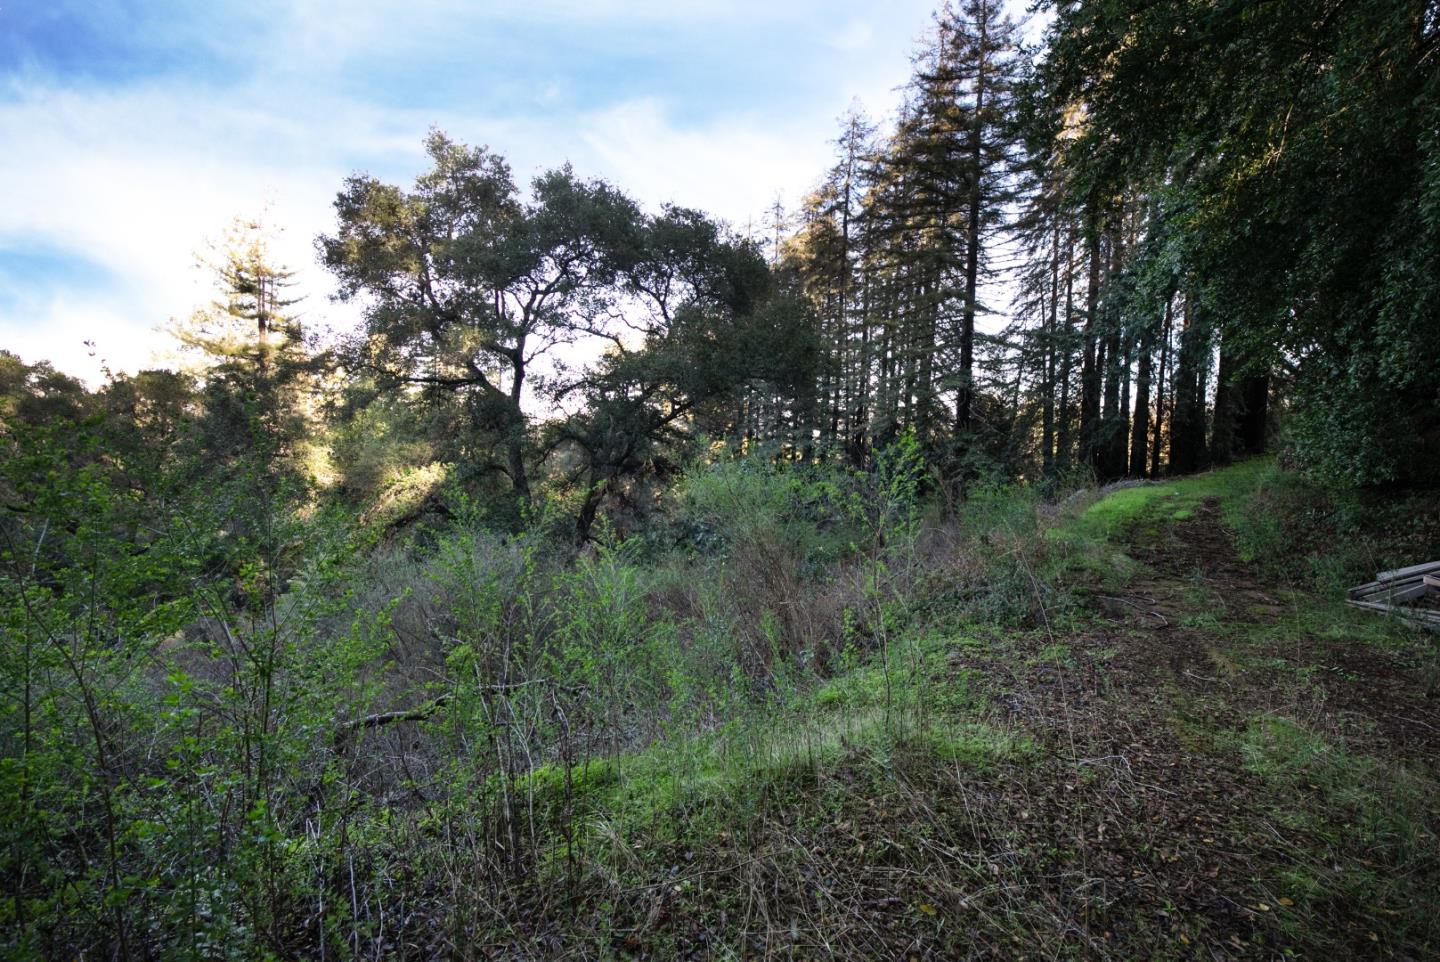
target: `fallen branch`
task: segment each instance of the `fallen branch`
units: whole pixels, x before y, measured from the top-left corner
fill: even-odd
[[[342,723],[335,733],[335,741],[338,747],[347,744],[355,732],[401,722],[418,722],[427,720],[452,701],[453,693],[444,693],[419,706],[408,709],[400,709],[368,715]],[[586,689],[582,686],[563,685],[546,678],[541,678],[508,683],[479,686],[478,691],[492,693],[508,693],[539,685],[549,686],[556,690],[574,694],[583,693]]]
[[[447,692],[416,708],[396,710],[369,715],[345,723],[337,734],[337,738],[359,730],[380,727],[391,723],[408,721],[417,722],[430,718],[450,701],[452,696]]]
[[[400,722],[417,722],[427,720],[450,702],[452,696],[448,693],[439,696],[418,707],[378,713],[359,718],[343,723],[334,734],[334,743],[336,750],[342,754],[346,753],[352,744],[356,732]]]

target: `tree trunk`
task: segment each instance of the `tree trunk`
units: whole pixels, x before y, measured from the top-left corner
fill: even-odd
[[[931,416],[934,408],[930,400],[934,394],[935,376],[935,360],[938,324],[939,280],[938,276],[926,282],[921,291],[924,319],[919,347],[919,367],[915,394],[918,404],[918,410],[914,420],[919,438],[927,448],[932,438]]]
[[[870,290],[869,270],[862,270],[861,281],[861,303],[859,311],[860,343],[860,352],[855,393],[856,409],[849,441],[850,460],[857,468],[866,462],[869,439],[869,430],[871,379]]]
[[[983,130],[987,98],[988,7],[982,4],[979,8],[977,58],[974,91],[975,98],[970,143],[970,177],[966,232],[965,290],[960,347],[960,382],[957,394],[957,412],[956,417],[957,439],[967,444],[965,437],[973,428],[974,376],[974,333],[979,270],[981,211],[983,198],[984,146]]]
[[[1222,334],[1219,356],[1219,366],[1210,445],[1210,457],[1216,465],[1227,465],[1233,461],[1236,412],[1239,406],[1237,368],[1239,363],[1232,337]]]
[[[1153,440],[1151,447],[1151,458],[1150,473],[1152,477],[1159,477],[1160,468],[1162,441],[1162,430],[1165,408],[1165,389],[1167,365],[1170,354],[1170,344],[1173,321],[1173,293],[1167,297],[1160,341],[1160,359],[1156,389],[1155,416]]]
[[[1100,237],[1097,229],[1092,231],[1089,241],[1089,264],[1087,284],[1081,383],[1080,445],[1082,462],[1093,470],[1097,465],[1101,386],[1098,351],[1098,301],[1100,281]]]
[[[531,496],[524,456],[526,421],[521,404],[525,375],[525,337],[518,338],[511,360],[512,373],[509,397],[510,411],[506,442],[507,473],[511,480],[513,489],[522,503],[528,504]]]
[[[1269,379],[1265,373],[1254,373],[1247,358],[1229,337],[1221,343],[1219,372],[1212,434],[1211,455],[1216,464],[1230,463],[1235,457],[1263,453],[1266,443]]]
[[[1154,331],[1148,324],[1141,335],[1139,347],[1139,362],[1135,388],[1133,423],[1131,434],[1131,444],[1129,473],[1132,477],[1143,478],[1147,472],[1147,445],[1149,437],[1150,394],[1154,346]]]
[[[1184,327],[1182,331],[1174,385],[1174,409],[1172,417],[1169,471],[1173,474],[1192,473],[1206,464],[1208,459],[1205,447],[1205,381],[1207,377],[1210,354],[1209,335],[1202,317],[1198,317],[1191,298],[1186,296],[1183,314]]]
[[[1058,327],[1059,271],[1060,242],[1058,218],[1052,231],[1052,255],[1050,268],[1049,309],[1046,319],[1046,332],[1043,340],[1042,409],[1042,476],[1049,478],[1055,474],[1054,440],[1055,436],[1055,379],[1056,369],[1055,358]]]
[[[1263,454],[1267,446],[1269,379],[1268,374],[1255,374],[1251,373],[1242,378],[1240,394],[1242,405],[1238,418],[1237,433],[1242,453],[1249,455]]]
[[[1058,472],[1063,474],[1069,470],[1073,445],[1070,390],[1073,370],[1074,350],[1074,239],[1073,230],[1068,230],[1065,251],[1065,308],[1064,331],[1060,344],[1061,358],[1059,381],[1059,411],[1057,465]]]
[[[1099,448],[1099,474],[1103,480],[1113,480],[1124,475],[1126,469],[1127,413],[1121,396],[1123,383],[1128,380],[1128,364],[1125,356],[1120,317],[1113,304],[1101,314],[1105,337],[1104,391]],[[1107,288],[1118,272],[1121,246],[1118,225],[1112,225],[1109,234],[1109,256],[1106,267],[1105,282]]]

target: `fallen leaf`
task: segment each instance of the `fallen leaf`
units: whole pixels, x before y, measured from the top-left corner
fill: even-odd
[[[1281,906],[1290,907],[1295,905],[1294,901],[1286,897],[1282,897],[1277,900]]]
[[[918,907],[921,912],[930,916],[935,916],[938,910],[931,904],[927,902],[921,902]]]

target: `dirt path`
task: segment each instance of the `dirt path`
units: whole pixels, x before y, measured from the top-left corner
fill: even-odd
[[[1221,709],[1286,713],[1301,717],[1376,751],[1433,765],[1440,759],[1440,701],[1414,648],[1389,647],[1353,638],[1342,622],[1317,624],[1309,614],[1323,600],[1262,581],[1254,570],[1238,560],[1230,535],[1220,522],[1218,505],[1211,499],[1163,535],[1163,541],[1132,543],[1130,553],[1151,572],[1135,581],[1130,590],[1143,599],[1149,598],[1169,625],[1137,618],[1132,612],[1122,619],[1138,643],[1126,646],[1139,664],[1167,670],[1176,687]],[[1373,616],[1340,611],[1370,631],[1381,626]]]
[[[1146,568],[1120,592],[1095,591],[1090,628],[1074,633],[1051,628],[1028,636],[1015,651],[977,666],[998,680],[1010,723],[1034,733],[1052,757],[997,800],[994,824],[1025,826],[1010,833],[1030,855],[1016,877],[1049,877],[1057,917],[1071,920],[1090,940],[1082,955],[1123,958],[1287,958],[1341,950],[1357,958],[1421,959],[1436,946],[1435,892],[1440,879],[1435,798],[1393,800],[1386,794],[1413,772],[1433,775],[1440,757],[1440,701],[1427,697],[1422,665],[1406,651],[1348,639],[1344,630],[1315,632],[1307,597],[1261,581],[1238,559],[1213,499],[1176,524],[1139,524],[1128,552]],[[1378,883],[1386,875],[1404,874],[1404,885]]]

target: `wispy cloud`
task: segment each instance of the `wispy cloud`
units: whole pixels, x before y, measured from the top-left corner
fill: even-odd
[[[507,155],[521,179],[569,160],[582,175],[606,177],[649,205],[670,201],[703,208],[742,227],[782,192],[792,204],[827,165],[836,118],[855,95],[882,112],[907,74],[910,43],[927,23],[929,3],[911,0],[872,22],[872,7],[858,0],[788,4],[539,0],[526,4],[476,4],[454,0],[187,4],[174,0],[97,4],[59,1],[19,19],[0,5],[0,62],[13,65],[0,81],[0,178],[8,187],[0,211],[0,346],[94,376],[100,358],[132,370],[167,342],[155,329],[201,305],[210,295],[193,253],[235,217],[270,205],[270,219],[286,228],[278,254],[299,272],[311,315],[344,315],[326,303],[330,280],[314,262],[313,239],[332,225],[330,205],[344,175],[362,169],[405,183],[423,167],[422,137],[432,124]]]

